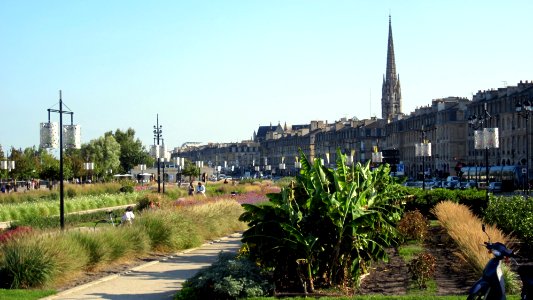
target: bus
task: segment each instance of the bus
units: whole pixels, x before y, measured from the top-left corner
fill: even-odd
[[[518,188],[522,186],[525,178],[525,174],[522,174],[520,167],[516,166],[490,166],[489,169],[489,182],[502,182],[502,191],[513,191]],[[479,183],[486,183],[486,167],[482,166],[474,166],[472,167],[461,167],[462,175],[462,179],[466,179],[468,181],[472,180]],[[484,189],[486,187],[483,185]]]

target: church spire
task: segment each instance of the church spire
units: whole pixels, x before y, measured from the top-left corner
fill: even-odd
[[[386,73],[383,78],[382,95],[382,119],[391,119],[401,113],[401,93],[399,77],[396,72],[396,68],[395,59],[393,39],[392,32],[391,17],[389,14],[389,28],[388,39],[387,58]]]
[[[396,68],[394,50],[393,38],[392,31],[391,21],[391,17],[389,14],[389,25],[388,44],[387,57],[386,76],[386,80],[389,81],[393,80],[393,79],[396,75]]]

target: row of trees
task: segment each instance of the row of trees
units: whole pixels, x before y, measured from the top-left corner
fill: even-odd
[[[94,163],[94,168],[90,174],[101,178],[107,178],[114,174],[127,172],[135,166],[139,164],[153,165],[154,161],[139,139],[135,137],[135,131],[130,128],[125,131],[118,129],[114,132],[110,131],[105,133],[103,136],[82,145],[80,149],[69,149],[64,151],[64,174],[65,178],[79,178],[87,176],[88,172],[84,168],[84,163],[89,162]],[[15,161],[15,168],[8,173],[8,170],[0,170],[0,179],[12,178],[18,180],[25,180],[33,178],[43,178],[55,180],[59,179],[59,160],[49,151],[45,149],[39,149],[35,147],[29,147],[25,149],[17,149],[12,147],[9,152],[9,158],[0,144],[0,160],[10,160]]]

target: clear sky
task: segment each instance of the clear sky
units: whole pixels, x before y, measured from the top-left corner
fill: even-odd
[[[172,148],[186,142],[235,142],[250,138],[259,125],[281,124],[307,124],[312,120],[336,121],[343,117],[362,119],[381,115],[381,89],[386,63],[389,12],[391,14],[397,71],[400,75],[404,114],[430,104],[432,99],[450,96],[470,97],[479,90],[494,89],[533,78],[533,41],[531,37],[533,1],[450,1],[262,0],[165,1],[103,0],[0,0],[0,145],[24,148],[39,144],[39,123],[47,121],[47,108],[57,108],[59,90],[63,91],[63,101],[74,113],[74,123],[82,126],[82,144],[101,136],[107,131],[132,128],[145,145],[153,144],[153,128],[158,113],[166,146]],[[59,114],[51,114],[52,121],[59,121]]]

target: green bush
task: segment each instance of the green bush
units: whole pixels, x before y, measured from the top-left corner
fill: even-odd
[[[533,248],[533,219],[532,215],[533,209],[533,201],[530,199],[526,199],[522,196],[516,195],[518,196],[506,197],[495,197],[491,198],[485,211],[484,220],[491,224],[496,224],[500,229],[509,234],[511,233],[524,241],[530,249]]]
[[[67,198],[74,198],[77,194],[76,190],[75,190],[72,188],[67,188],[66,191]]]
[[[125,185],[120,188],[120,192],[125,193],[133,193],[134,191],[134,186],[129,185]]]
[[[417,188],[406,188],[408,193],[412,195],[406,206],[406,210],[414,210],[418,209],[423,215],[429,215],[432,208],[438,203],[444,201],[450,201],[466,205],[472,209],[475,214],[480,214],[487,204],[484,190],[471,189],[463,190],[451,190],[442,188],[438,188],[431,190],[424,190]]]
[[[181,291],[176,295],[175,299],[179,300],[192,299],[238,299],[252,297],[270,296],[273,292],[274,286],[261,271],[259,267],[251,261],[243,257],[238,257],[234,254],[228,253],[220,253],[217,261],[209,267],[200,271],[194,276],[185,282]]]

